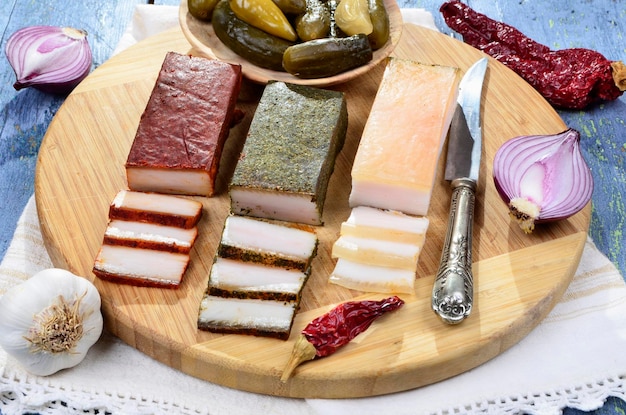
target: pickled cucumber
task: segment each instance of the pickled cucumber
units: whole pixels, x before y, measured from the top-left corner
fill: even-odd
[[[187,0],[188,9],[189,13],[194,17],[200,20],[205,21],[210,21],[213,11],[218,0]]]
[[[283,55],[286,49],[295,43],[269,34],[237,18],[230,7],[228,0],[220,0],[213,11],[212,20],[212,25],[216,35],[221,41],[234,52],[248,61],[253,64],[263,68],[279,71],[284,71],[282,64],[283,60]]]
[[[330,11],[327,5],[320,0],[306,0],[306,9],[305,13],[297,17],[295,23],[297,34],[302,41],[317,39],[329,36],[331,20]]]
[[[305,13],[306,9],[306,0],[273,0],[274,2],[285,14],[298,15]]]
[[[307,41],[288,47],[285,51],[283,57],[283,67],[289,73],[301,78],[319,78],[332,76],[365,64],[373,59],[373,53],[367,35],[363,34],[358,34],[349,37],[339,38],[326,38]]]
[[[369,11],[372,24],[373,30],[368,36],[372,49],[376,50],[382,47],[389,39],[390,26],[389,19],[383,0],[368,0]]]

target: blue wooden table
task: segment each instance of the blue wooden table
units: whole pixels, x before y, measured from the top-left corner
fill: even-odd
[[[590,234],[597,245],[619,268],[622,275],[626,275],[626,256],[624,244],[626,213],[625,159],[626,155],[626,96],[615,101],[598,105],[584,111],[558,111],[565,123],[581,132],[584,154],[593,171],[595,186]],[[626,59],[626,2],[611,0],[589,0],[582,2],[565,2],[561,0],[521,1],[501,0],[468,0],[468,4],[473,8],[495,19],[511,24],[535,40],[555,49],[583,47],[597,50],[613,61]],[[63,101],[63,97],[49,95],[30,89],[17,92],[12,87],[15,78],[12,70],[4,56],[0,57],[0,260],[4,255],[13,235],[17,220],[33,191],[35,165],[39,147],[48,125]],[[22,27],[41,24],[82,28],[88,32],[95,68],[107,60],[114,50],[130,19],[135,5],[147,0],[83,0],[69,3],[65,0],[30,1],[2,0],[0,7],[1,46],[3,50],[9,36]],[[443,0],[399,0],[400,7],[419,7],[431,11],[440,30],[450,34],[438,11]],[[592,414],[623,414],[626,410],[626,402],[611,397],[603,407]],[[178,5],[180,0],[156,0],[156,4]],[[565,415],[582,414],[579,410],[566,409]]]

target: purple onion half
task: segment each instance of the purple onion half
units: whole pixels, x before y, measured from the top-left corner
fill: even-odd
[[[29,87],[33,87],[45,92],[64,94],[71,92],[89,73],[92,63],[92,54],[87,39],[87,33],[83,30],[66,27],[46,26],[30,26],[21,29],[12,34],[8,40],[5,49],[6,55],[16,75],[15,89],[18,90]]]
[[[584,208],[591,199],[593,191],[593,180],[591,172],[580,151],[580,133],[571,128],[555,135],[536,135],[516,137],[504,143],[498,150],[495,156],[493,166],[493,175],[495,186],[500,196],[509,207],[510,215],[526,233],[531,233],[536,223],[555,221],[570,217]]]

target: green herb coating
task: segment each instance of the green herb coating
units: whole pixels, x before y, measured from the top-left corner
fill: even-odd
[[[280,327],[274,330],[270,329],[264,329],[240,325],[225,325],[220,322],[203,321],[199,320],[197,325],[198,329],[215,333],[249,335],[260,337],[265,337],[274,338],[280,340],[288,340],[291,329],[291,325],[287,330],[282,331]]]
[[[313,258],[316,254],[317,246],[311,256],[304,260],[284,257],[270,252],[262,252],[254,251],[243,248],[220,243],[217,251],[217,255],[224,258],[247,262],[251,262],[288,269],[295,269],[304,272],[308,269]]]
[[[334,168],[335,160],[344,143],[347,129],[348,115],[344,93],[306,86],[288,84],[281,82],[270,82],[265,89],[250,126],[247,138],[232,178],[230,188],[237,187],[258,190],[306,195],[312,202],[317,204],[317,209],[321,216],[329,180]]]
[[[207,293],[212,296],[227,298],[250,299],[272,300],[276,301],[295,302],[299,304],[301,298],[301,294],[311,272],[311,266],[304,273],[305,277],[301,284],[300,289],[296,292],[288,292],[263,290],[247,290],[233,286],[214,284],[210,277],[209,282]]]

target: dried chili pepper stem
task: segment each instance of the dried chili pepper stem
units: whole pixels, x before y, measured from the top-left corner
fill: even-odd
[[[620,91],[626,91],[626,66],[623,62],[619,61],[611,62],[612,73],[616,85]]]
[[[379,317],[387,312],[395,310],[403,305],[404,301],[397,296],[393,296],[379,301],[370,300],[346,302],[339,305],[328,312],[310,322],[302,331],[295,344],[291,356],[281,377],[281,381],[286,382],[298,365],[306,361],[330,355],[364,331]]]
[[[312,360],[316,357],[316,348],[309,342],[305,336],[301,334],[297,339],[286,367],[285,368],[281,377],[281,382],[286,382],[297,366],[307,361]]]

